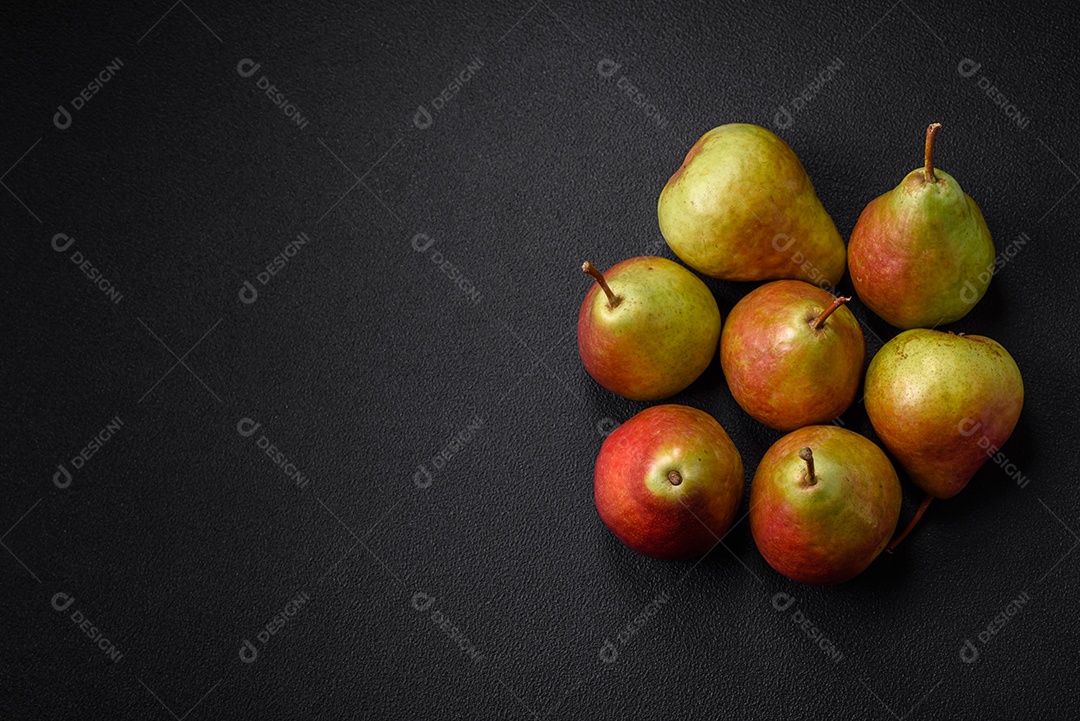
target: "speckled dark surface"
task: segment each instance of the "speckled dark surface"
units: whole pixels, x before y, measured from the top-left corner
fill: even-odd
[[[5,353],[0,571],[4,592],[0,714],[6,718],[880,718],[1076,718],[1080,508],[1075,473],[1078,244],[1077,9],[1012,12],[982,3],[849,3],[587,6],[563,3],[241,6],[166,0],[118,10],[78,2],[5,11],[0,79],[5,115],[0,169]],[[647,405],[613,398],[582,372],[572,332],[587,282],[576,269],[585,258],[605,268],[628,256],[667,252],[655,225],[658,191],[701,132],[733,120],[773,126],[795,148],[845,239],[864,205],[919,165],[926,123],[942,121],[937,160],[982,206],[999,251],[1013,253],[974,312],[948,329],[988,335],[1006,345],[1024,373],[1028,400],[1002,467],[989,462],[960,496],[935,505],[902,548],[844,587],[799,587],[764,564],[743,521],[700,563],[662,563],[632,555],[599,522],[592,504],[592,465],[605,431]],[[777,436],[739,411],[716,364],[676,400],[717,416],[742,452],[748,478]],[[894,331],[853,302],[868,331],[868,359]],[[709,281],[725,315],[751,285]],[[111,422],[120,429],[78,469],[71,460]],[[871,433],[860,404],[843,415],[848,428]],[[112,75],[88,101],[71,103],[100,74]],[[85,275],[92,266],[115,288],[113,299]],[[285,261],[264,285],[258,274],[288,249]],[[297,483],[258,446],[272,443]],[[919,496],[904,478],[905,519]],[[61,104],[72,118],[66,130],[53,124]]]

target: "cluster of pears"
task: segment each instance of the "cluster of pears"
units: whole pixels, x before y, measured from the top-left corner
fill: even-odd
[[[940,332],[931,328],[961,319],[986,293],[995,247],[980,209],[951,176],[933,167],[936,122],[927,129],[923,167],[909,173],[897,187],[868,203],[846,247],[793,150],[773,132],[751,124],[725,124],[699,138],[661,192],[658,205],[659,228],[674,254],[699,274],[731,281],[768,281],[741,298],[724,324],[712,292],[694,273],[674,261],[648,255],[622,261],[603,273],[587,261],[581,269],[595,280],[580,307],[577,342],[585,369],[602,386],[630,400],[657,401],[678,393],[700,376],[717,352],[728,387],[739,406],[760,423],[787,433],[766,451],[752,480],[749,517],[754,541],[765,560],[780,573],[804,583],[840,583],[860,574],[884,549],[894,547],[911,530],[933,498],[950,498],[962,489],[988,457],[984,448],[1002,446],[1016,426],[1023,402],[1023,383],[1016,362],[1000,344],[986,337]],[[595,464],[594,497],[602,521],[630,548],[655,558],[684,559],[707,553],[730,528],[743,495],[742,457],[721,424],[708,413],[677,404],[648,407],[606,437]],[[830,293],[848,268],[857,296],[877,315],[903,331],[877,352],[865,375],[865,408],[877,437],[926,496],[909,524],[895,535],[901,508],[901,484],[889,456],[870,439],[831,423],[853,403],[862,381],[866,347],[859,323],[846,304],[853,299]]]

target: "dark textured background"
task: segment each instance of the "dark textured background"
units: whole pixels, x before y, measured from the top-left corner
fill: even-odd
[[[6,718],[659,718],[864,718],[1076,716],[1079,507],[1075,478],[1078,176],[1076,10],[1013,13],[976,3],[886,2],[776,7],[769,3],[584,7],[552,0],[484,6],[431,3],[221,7],[203,0],[161,1],[118,10],[77,2],[4,13],[2,191],[5,387],[0,570],[4,592],[0,715]],[[1000,251],[1025,233],[1029,242],[1000,271],[985,299],[952,330],[991,335],[1012,352],[1026,377],[1026,409],[1004,453],[1029,481],[1025,488],[988,463],[959,497],[935,505],[902,549],[844,587],[801,587],[774,573],[758,555],[743,521],[700,564],[653,562],[626,551],[599,522],[592,504],[592,465],[605,431],[646,406],[609,395],[582,372],[572,332],[587,282],[576,269],[586,257],[604,268],[632,255],[667,252],[656,227],[655,200],[664,182],[702,132],[733,120],[772,126],[781,106],[793,113],[780,134],[795,148],[845,238],[865,203],[919,166],[926,123],[944,122],[936,159],[982,205]],[[742,451],[748,479],[776,434],[750,420],[732,402],[717,364],[676,400],[714,413]],[[116,415],[124,426],[61,490],[52,476]],[[115,57],[124,65],[61,131],[51,119]],[[299,489],[255,445],[264,434],[310,479]],[[256,86],[264,73],[310,121],[299,129]],[[256,274],[302,231],[311,239],[265,287]],[[69,259],[78,249],[124,296],[114,305]],[[70,619],[77,609],[123,653],[113,662]],[[265,645],[257,636],[299,593],[310,598]],[[894,331],[853,302],[868,331],[869,358]],[[1030,600],[985,644],[978,634],[1023,593]],[[724,314],[752,286],[709,281]],[[440,110],[431,102],[471,62],[477,71]],[[435,264],[438,252],[480,293],[475,303]],[[795,623],[803,616],[843,654],[835,662]],[[978,85],[996,85],[1027,121],[1021,128]],[[860,404],[843,416],[849,428],[871,432]],[[432,460],[462,432],[468,438],[445,464]],[[65,254],[49,246],[57,232],[77,239]],[[260,289],[252,305],[237,298],[245,280]],[[251,438],[236,431],[242,417],[263,424]],[[253,664],[238,657],[246,638],[260,650]],[[236,70],[245,57],[262,64],[249,79]],[[76,598],[65,613],[49,603],[60,592]],[[905,519],[919,494],[905,479]],[[973,664],[960,658],[965,638],[979,651]],[[964,58],[982,64],[969,78],[957,71]],[[796,599],[783,613],[771,601],[778,592]],[[812,100],[795,112],[792,99],[809,87]],[[606,640],[618,651],[613,664],[600,658]],[[419,105],[434,122],[417,127]]]

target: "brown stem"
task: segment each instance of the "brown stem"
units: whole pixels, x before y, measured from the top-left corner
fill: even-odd
[[[816,318],[812,325],[815,330],[819,330],[822,329],[827,318],[842,305],[850,301],[852,297],[844,297],[836,297],[830,306],[824,309]]]
[[[886,549],[886,552],[891,553],[912,530],[917,524],[934,498],[931,494],[926,494],[920,505],[907,525],[889,544]]]
[[[935,139],[938,132],[942,127],[940,123],[932,123],[927,129],[924,154],[925,168],[925,180],[932,183],[937,181],[937,177],[934,173],[933,158],[933,152]]]
[[[672,470],[667,477],[672,486],[676,486],[680,485],[683,479],[682,478],[678,471]]]
[[[813,455],[811,449],[808,447],[803,447],[799,453],[799,457],[806,462],[808,473],[809,484],[813,486],[816,482]]]
[[[585,261],[582,266],[581,270],[595,279],[607,296],[609,307],[614,308],[618,306],[621,301],[621,297],[613,293],[602,273],[593,265],[589,261]]]

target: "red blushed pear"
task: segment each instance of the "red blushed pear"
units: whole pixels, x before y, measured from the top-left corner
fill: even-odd
[[[895,529],[901,506],[901,489],[896,472],[881,448],[859,434],[833,426],[808,426],[783,436],[768,450],[759,465],[751,486],[749,522],[754,540],[764,559],[778,572],[794,580],[810,584],[839,584],[857,576],[883,551]]]
[[[735,305],[721,334],[720,358],[728,385],[736,401],[753,418],[773,428],[786,431],[808,425],[831,422],[849,407],[857,393],[865,356],[865,340],[857,320],[845,304],[851,298],[835,297],[818,287],[796,280],[784,280],[766,284],[749,293]]]
[[[580,354],[586,370],[600,385],[621,396],[634,400],[657,400],[671,396],[686,388],[706,369],[715,354],[720,333],[721,315],[712,293],[698,277],[677,263],[661,257],[643,256],[622,261],[603,274],[587,261],[581,269],[597,281],[587,294],[580,308],[577,333]]]
[[[933,166],[934,139],[942,125],[934,123],[927,130],[924,153],[925,166],[909,173],[896,188],[878,197],[865,207],[852,232],[848,248],[848,265],[857,296],[876,314],[897,328],[933,327],[961,319],[984,296],[993,273],[995,250],[990,232],[979,207],[952,176]]]
[[[877,435],[926,496],[912,521],[889,548],[895,547],[913,527],[933,498],[948,499],[960,492],[976,472],[1010,436],[1018,420],[1023,405],[1024,391],[1021,373],[1014,360],[1000,344],[987,337],[949,333],[925,329],[905,330],[885,344],[870,363],[865,380],[865,409]]]
[[[729,529],[742,498],[744,489],[743,466],[739,452],[721,425],[707,413],[687,406],[669,404],[651,407],[639,413],[618,428],[605,439],[596,462],[594,478],[595,503],[601,519],[624,544],[636,552],[655,558],[675,560],[701,556],[713,548]]]

